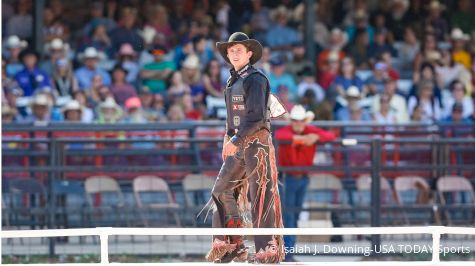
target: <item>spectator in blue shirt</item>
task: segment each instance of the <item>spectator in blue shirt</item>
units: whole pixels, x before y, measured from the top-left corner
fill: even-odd
[[[137,18],[137,9],[130,7],[124,7],[121,11],[121,19],[119,23],[119,26],[110,31],[109,34],[111,40],[112,48],[112,54],[116,54],[119,50],[122,44],[126,43],[130,43],[134,47],[135,51],[140,51],[144,49],[144,43],[142,37],[138,34],[138,30],[135,26]]]
[[[15,76],[16,81],[23,91],[23,96],[29,96],[33,95],[34,91],[37,89],[46,87],[51,88],[50,80],[47,74],[43,71],[37,67],[39,55],[36,51],[27,48],[20,53],[20,59],[24,65],[24,69],[18,72]]]
[[[351,43],[355,37],[357,32],[360,31],[366,31],[368,34],[369,41],[371,44],[374,40],[374,29],[368,22],[368,16],[366,10],[362,9],[358,9],[354,14],[354,25],[349,26],[346,30],[346,31],[348,35],[348,42]]]
[[[287,26],[288,20],[288,15],[291,13],[283,6],[279,6],[275,12],[274,17],[275,24],[268,32],[266,38],[266,43],[272,50],[277,51],[288,51],[292,48],[292,44],[300,42],[301,38],[296,30],[291,28]]]
[[[375,37],[375,41],[369,45],[368,54],[371,63],[374,63],[384,52],[388,52],[390,53],[392,57],[397,57],[397,52],[395,48],[389,43],[388,44],[387,36],[388,38],[388,33],[387,29],[383,28],[377,31]]]
[[[346,92],[351,85],[357,87],[360,92],[363,92],[364,87],[364,83],[360,78],[355,75],[355,67],[352,59],[347,57],[343,59],[341,69],[341,73],[334,79],[333,85],[341,97],[346,97]]]
[[[31,113],[25,117],[24,122],[31,122],[35,123],[42,122],[61,121],[62,117],[58,110],[53,108],[53,103],[51,95],[48,95],[48,92],[40,92],[35,95],[32,99],[30,103]]]
[[[96,48],[92,47],[88,47],[84,52],[82,58],[84,66],[80,67],[75,71],[75,75],[78,81],[80,89],[88,90],[91,89],[92,81],[94,76],[97,75],[101,76],[104,85],[111,85],[111,78],[108,72],[102,69],[97,66],[99,57],[100,56]]]
[[[450,115],[444,118],[442,121],[446,122],[459,123],[471,123],[470,119],[467,117],[463,117],[464,107],[462,103],[455,102],[452,107],[452,111]]]
[[[191,54],[194,53],[194,49],[192,40],[187,37],[184,37],[181,41],[180,45],[177,46],[174,50],[174,56],[173,60],[178,69],[181,69],[182,64],[186,57]]]
[[[276,57],[271,60],[271,71],[268,76],[269,81],[272,93],[277,93],[279,85],[285,85],[288,89],[290,97],[289,97],[291,101],[297,99],[298,94],[297,89],[297,85],[292,75],[286,72],[286,66],[284,61],[281,57]]]
[[[19,56],[22,50],[28,46],[27,42],[20,39],[17,35],[12,35],[7,38],[6,43],[2,52],[2,56],[4,57],[4,61],[6,61],[6,74],[10,77],[14,77],[16,73],[22,70],[24,66],[21,62]]]

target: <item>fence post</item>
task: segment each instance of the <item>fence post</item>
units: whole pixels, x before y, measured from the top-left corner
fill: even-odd
[[[372,165],[371,174],[371,227],[380,227],[381,223],[381,211],[380,184],[381,162],[381,139],[373,139],[371,145],[371,161]],[[380,246],[381,242],[381,235],[371,235],[371,245],[373,251],[378,250]],[[373,256],[378,254],[373,252]]]
[[[49,172],[48,187],[49,202],[49,206],[48,211],[49,209],[48,229],[52,229],[56,228],[56,195],[54,186],[56,178],[55,179],[56,174],[55,170],[57,154],[56,155],[57,149],[57,143],[53,136],[52,131],[48,131],[48,137],[50,142],[49,144],[50,152],[49,165],[51,168]],[[56,237],[49,237],[49,257],[52,258],[55,256],[55,245]]]
[[[304,18],[304,38],[306,54],[306,57],[311,59],[315,58],[314,32],[314,21],[316,21],[316,12],[314,12],[315,2],[317,1],[313,0],[305,0],[304,3],[305,7]]]
[[[439,230],[437,230],[437,227],[432,227],[433,232],[432,233],[433,250],[432,251],[432,262],[440,262],[440,242],[441,234]]]
[[[108,236],[109,238],[108,230],[105,228],[99,228],[100,243],[101,249],[101,259],[100,263],[101,265],[105,265],[109,264],[108,244]]]

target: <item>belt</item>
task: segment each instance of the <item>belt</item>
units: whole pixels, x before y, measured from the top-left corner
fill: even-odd
[[[290,176],[296,179],[300,179],[307,176],[307,174],[288,174],[288,176]]]

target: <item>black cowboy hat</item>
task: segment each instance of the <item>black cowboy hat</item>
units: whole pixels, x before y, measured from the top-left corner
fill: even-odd
[[[251,65],[257,62],[261,58],[262,54],[263,47],[258,41],[254,39],[250,39],[245,33],[239,32],[235,32],[229,37],[228,42],[216,42],[216,46],[218,50],[226,62],[230,63],[230,62],[227,56],[227,48],[233,45],[238,44],[242,44],[246,46],[253,53],[250,59],[250,63]]]
[[[24,57],[28,55],[33,55],[38,59],[40,58],[40,54],[37,51],[30,47],[28,47],[21,51],[19,55],[20,61],[23,62]]]

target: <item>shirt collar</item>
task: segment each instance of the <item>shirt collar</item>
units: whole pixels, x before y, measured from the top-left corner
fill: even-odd
[[[230,71],[231,75],[238,75],[242,77],[245,76],[246,71],[250,69],[249,68],[252,66],[249,64],[248,64],[243,67],[243,68],[238,71],[236,71],[233,67]]]

